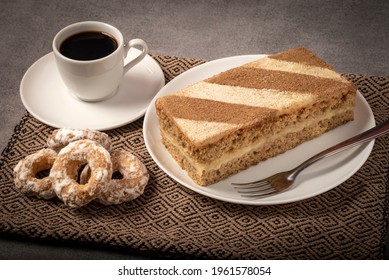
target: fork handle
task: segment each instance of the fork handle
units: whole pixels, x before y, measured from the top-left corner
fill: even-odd
[[[309,166],[318,161],[344,151],[351,148],[361,144],[372,140],[385,134],[389,132],[389,120],[388,120],[374,127],[355,136],[333,146],[319,153],[305,161],[294,169],[292,174],[289,177],[294,179],[300,172]]]

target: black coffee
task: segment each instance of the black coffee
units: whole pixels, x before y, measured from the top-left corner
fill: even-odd
[[[112,53],[117,49],[118,45],[117,41],[110,35],[106,33],[95,31],[85,31],[87,32],[78,33],[71,36],[62,42],[60,46],[60,53],[65,56],[71,59],[84,61],[91,60],[99,59],[104,57]]]

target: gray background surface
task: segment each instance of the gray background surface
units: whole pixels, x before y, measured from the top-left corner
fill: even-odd
[[[389,0],[359,0],[283,1],[279,0],[259,1],[195,0],[191,1],[123,0],[99,1],[65,0],[16,0],[10,1],[0,0],[0,72],[0,152],[4,149],[13,131],[14,126],[19,122],[25,110],[19,96],[19,84],[26,70],[38,59],[51,51],[52,38],[64,26],[78,21],[95,20],[107,22],[119,28],[127,39],[138,37],[144,39],[149,44],[149,53],[154,54],[199,58],[210,60],[236,55],[251,54],[269,54],[300,45],[307,47],[335,67],[339,72],[364,74],[382,76],[389,76]],[[23,240],[16,238],[0,237],[0,258],[17,259],[117,259],[150,257],[91,247],[83,247],[32,240]]]

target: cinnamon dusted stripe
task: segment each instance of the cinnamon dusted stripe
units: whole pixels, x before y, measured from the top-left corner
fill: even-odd
[[[21,158],[45,146],[47,137],[53,129],[41,123],[27,113],[20,122],[0,158],[0,231],[2,235],[26,236],[40,240],[57,240],[81,244],[93,244],[102,250],[106,247],[151,254],[152,257],[167,258],[258,259],[379,259],[383,257],[386,222],[388,218],[388,152],[389,134],[377,139],[370,157],[357,173],[337,187],[319,196],[293,203],[269,206],[248,206],[221,202],[193,192],[175,182],[159,168],[151,158],[144,144],[142,125],[143,118],[125,126],[108,132],[113,140],[113,147],[131,150],[147,167],[151,177],[143,195],[134,201],[115,206],[104,206],[93,202],[85,208],[76,210],[67,208],[57,199],[46,201],[20,195],[13,187],[12,169]],[[355,83],[372,108],[377,124],[389,118],[389,77],[371,77],[347,73],[347,78]],[[205,61],[196,59],[186,59],[168,56],[153,56],[161,65],[167,81],[186,70]]]
[[[306,48],[300,47],[301,48],[296,48],[281,52],[273,55],[269,55],[270,58],[292,62],[302,63],[303,64],[325,68],[333,70],[333,67],[322,60]]]
[[[294,92],[309,93],[319,95],[328,95],[336,89],[347,92],[351,87],[346,83],[332,79],[317,77],[310,75],[299,74],[288,72],[256,68],[242,67],[234,68],[219,74],[205,80],[206,82],[231,86],[236,86],[259,89],[271,89],[286,92]]]
[[[175,118],[178,118],[197,121],[217,122],[233,124],[240,124],[252,122],[258,119],[264,120],[277,110],[267,108],[250,106],[232,103],[228,103],[206,99],[195,98],[173,95],[169,95],[157,102],[157,109],[160,105],[164,107],[168,114]]]

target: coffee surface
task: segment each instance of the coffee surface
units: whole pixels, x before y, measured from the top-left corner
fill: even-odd
[[[84,61],[100,59],[112,53],[117,49],[118,45],[116,40],[110,35],[106,33],[95,31],[88,31],[79,33],[73,35],[64,40],[60,46],[60,53],[65,56],[71,59]]]

